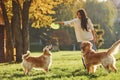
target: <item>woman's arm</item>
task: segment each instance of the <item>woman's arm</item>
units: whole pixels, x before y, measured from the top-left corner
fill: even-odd
[[[74,26],[74,24],[76,20],[76,18],[68,21],[66,21],[57,22],[55,23],[60,24],[67,25]]]
[[[64,22],[54,22],[57,24],[63,24],[64,26]]]
[[[93,41],[96,42],[96,40],[95,31],[93,30],[91,31],[93,36]]]

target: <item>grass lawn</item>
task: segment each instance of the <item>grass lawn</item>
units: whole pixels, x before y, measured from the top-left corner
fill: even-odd
[[[120,78],[120,61],[117,61],[116,66],[118,68],[118,72],[117,73],[111,72],[112,73],[107,73],[107,71],[103,68],[98,67],[98,68],[95,74],[87,74],[82,64],[81,57],[81,52],[79,51],[60,51],[58,52],[52,52],[52,61],[53,59],[52,65],[49,72],[47,73],[46,74],[39,70],[34,70],[34,69],[30,72],[30,76],[27,76],[23,74],[23,71],[20,63],[1,63],[0,66],[0,80],[119,80]],[[32,51],[31,55],[37,56],[41,54],[38,52],[33,52]],[[120,56],[120,52],[114,57],[119,58]],[[100,51],[102,51],[101,49]]]

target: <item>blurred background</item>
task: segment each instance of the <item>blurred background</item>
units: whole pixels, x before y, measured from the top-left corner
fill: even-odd
[[[76,36],[75,38],[74,29],[71,27],[62,25],[61,24],[59,29],[54,29],[50,27],[51,23],[59,21],[65,21],[70,20],[76,17],[76,11],[81,8],[85,9],[88,15],[88,16],[92,21],[94,25],[97,39],[96,45],[98,49],[106,49],[110,47],[113,43],[119,39],[120,39],[120,0],[0,0],[0,56],[1,54],[0,62],[6,62],[16,60],[17,62],[21,62],[22,60],[22,54],[25,54],[27,50],[34,51],[34,52],[41,51],[42,51],[43,47],[49,44],[53,44],[53,49],[54,51],[67,50],[79,50],[79,46],[76,41]]]
[[[55,12],[55,14],[51,15],[55,20],[53,21],[55,22],[59,21],[63,21],[70,20],[76,17],[76,11],[81,8],[84,8],[86,11],[88,15],[88,17],[90,17],[93,23],[93,24],[97,25],[95,24],[99,25],[100,29],[104,30],[101,39],[100,37],[101,43],[101,45],[97,47],[100,48],[109,48],[116,40],[120,39],[120,1],[118,0],[69,0],[67,3],[67,1],[61,4],[60,4],[53,9]],[[46,44],[50,39],[53,44],[58,44],[60,50],[78,50],[79,48],[77,44],[76,39],[74,33],[74,29],[68,26],[59,25],[61,26],[60,29],[57,29],[55,30],[49,27],[50,26],[42,27],[42,28],[40,26],[36,25],[38,27],[36,28],[32,27],[30,27],[30,39],[31,45],[30,43],[31,49],[31,50],[35,50],[36,52],[36,48],[38,50],[42,49],[42,46],[46,45]]]

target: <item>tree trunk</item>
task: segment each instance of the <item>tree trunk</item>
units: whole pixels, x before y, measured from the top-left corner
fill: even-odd
[[[29,21],[28,23],[29,19],[29,11],[30,5],[32,0],[25,0],[25,2],[23,4],[22,19],[22,29],[23,43],[23,50],[24,48],[23,53],[25,54],[27,50],[29,50],[30,45],[29,44]]]
[[[5,7],[5,6],[2,0],[0,0],[1,8],[2,8],[3,16],[5,22],[6,34],[6,55],[4,56],[6,56],[5,60],[8,62],[10,62],[14,60],[13,53],[13,43],[12,38],[11,29],[8,18],[7,13]]]
[[[2,25],[0,25],[0,63],[6,62],[5,61],[4,48],[4,26]]]
[[[12,0],[12,4],[13,8],[12,6],[13,10],[12,8],[13,12],[12,10],[13,14],[12,21],[11,22],[11,26],[13,31],[11,32],[13,32],[14,46],[16,49],[16,62],[21,62],[22,60],[23,48],[23,44],[22,33],[21,28],[20,15],[20,8],[18,3],[16,2],[18,1]]]

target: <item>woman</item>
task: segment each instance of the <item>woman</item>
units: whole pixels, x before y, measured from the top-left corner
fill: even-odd
[[[95,44],[94,44],[96,40],[95,35],[93,24],[90,19],[91,18],[88,18],[86,13],[84,9],[81,9],[77,11],[77,18],[75,18],[69,21],[57,22],[59,24],[69,25],[74,27],[77,40],[78,43],[81,43],[83,41],[89,41],[93,43],[93,49],[96,50]],[[84,62],[83,63],[84,65]]]

